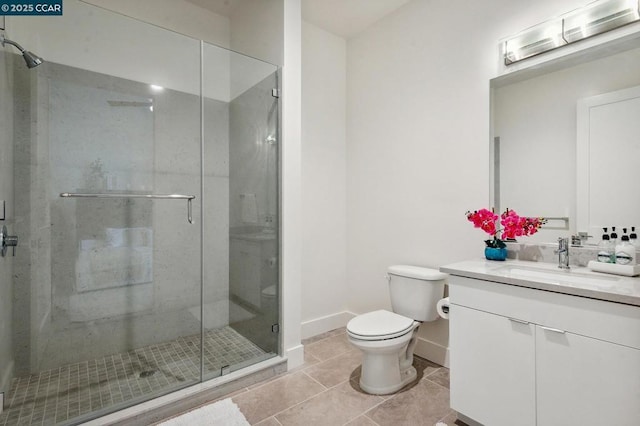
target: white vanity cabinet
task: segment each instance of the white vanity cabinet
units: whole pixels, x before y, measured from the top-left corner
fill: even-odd
[[[535,425],[535,364],[534,325],[510,321],[509,318],[457,305],[450,305],[450,353],[451,407],[459,412],[486,425],[514,425],[531,426]]]
[[[561,333],[536,327],[536,351],[537,425],[640,425],[640,349],[616,344],[568,332]]]
[[[449,282],[450,318],[451,407],[463,415],[487,426],[520,425],[557,426],[562,425],[599,426],[605,424],[640,426],[640,307],[522,287],[466,277],[451,276]]]

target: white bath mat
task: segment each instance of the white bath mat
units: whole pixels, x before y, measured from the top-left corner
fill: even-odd
[[[249,426],[248,422],[236,404],[228,398],[212,404],[207,405],[168,420],[158,424],[158,426]]]

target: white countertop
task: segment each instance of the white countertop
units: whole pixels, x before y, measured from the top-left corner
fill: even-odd
[[[640,277],[627,277],[591,271],[587,268],[574,266],[568,271],[559,269],[556,264],[513,260],[507,260],[503,262],[483,260],[477,259],[449,264],[441,267],[440,271],[453,275],[536,289],[632,305],[640,306]]]

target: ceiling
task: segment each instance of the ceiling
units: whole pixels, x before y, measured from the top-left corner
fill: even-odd
[[[361,32],[385,16],[389,14],[410,1],[411,0],[302,0],[302,13],[303,19],[327,31],[347,39],[352,37]]]
[[[187,1],[210,11],[216,14],[229,17],[231,13],[236,4],[241,0],[187,0]]]
[[[346,39],[350,38],[364,30],[382,18],[410,1],[411,0],[301,0],[302,6],[302,15],[303,19],[323,29]],[[244,0],[187,0],[190,2],[220,15],[230,16],[236,4]]]

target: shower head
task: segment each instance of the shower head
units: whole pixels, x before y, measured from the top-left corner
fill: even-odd
[[[43,59],[31,52],[25,50],[22,53],[24,59],[28,68],[33,68],[43,63]]]
[[[39,65],[43,62],[43,59],[31,52],[27,51],[23,48],[17,43],[5,38],[4,35],[0,35],[0,42],[4,48],[4,44],[9,44],[14,46],[19,49],[22,54],[28,68],[33,68]]]

